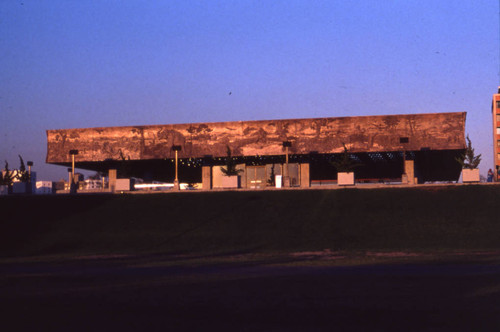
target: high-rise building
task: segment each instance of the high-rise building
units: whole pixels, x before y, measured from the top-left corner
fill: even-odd
[[[500,169],[500,88],[499,86],[497,93],[493,95],[492,107],[493,139],[493,150],[495,175],[494,177],[497,182],[499,179],[498,173]]]

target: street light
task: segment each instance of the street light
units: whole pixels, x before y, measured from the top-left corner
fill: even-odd
[[[179,145],[173,145],[172,148],[173,151],[175,151],[175,176],[174,185],[174,189],[179,189],[178,172],[178,152],[181,151],[181,146]]]
[[[78,155],[79,151],[75,149],[71,150],[70,149],[69,153],[71,156],[72,161],[71,176],[70,193],[76,193],[75,173],[75,155]]]
[[[283,179],[283,183],[285,187],[289,187],[290,186],[289,169],[289,155],[288,157],[289,151],[289,147],[291,147],[292,143],[289,141],[283,141],[283,143],[282,144],[285,149],[286,160]]]
[[[29,178],[29,182],[31,182],[31,167],[32,167],[34,163],[31,161],[27,161],[28,169]]]

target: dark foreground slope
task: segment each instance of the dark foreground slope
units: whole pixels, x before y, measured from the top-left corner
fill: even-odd
[[[166,194],[21,196],[0,197],[0,257],[54,254],[213,253],[302,251],[330,249],[334,250],[484,250],[500,248],[500,222],[498,216],[500,204],[500,186],[459,186],[439,187],[325,190],[214,192],[187,192]]]
[[[375,331],[500,331],[500,226],[496,216],[499,186],[467,186],[430,188],[363,190],[324,190],[188,193],[143,195],[94,195],[27,197],[0,197],[1,220],[0,225],[0,311],[2,315],[2,331]],[[431,251],[413,259],[373,259],[366,251]],[[324,260],[311,253],[290,254],[288,252],[331,249],[332,256]],[[452,255],[442,254],[436,261],[434,253],[441,250],[461,251]],[[251,253],[247,255],[231,255],[242,252]],[[473,250],[488,250],[487,254]],[[37,254],[44,257],[24,257]]]

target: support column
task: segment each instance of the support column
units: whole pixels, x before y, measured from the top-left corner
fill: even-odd
[[[301,163],[300,166],[300,187],[301,187],[305,188],[310,187],[310,167],[309,163]]]
[[[236,167],[237,170],[241,170],[241,172],[239,172],[240,186],[242,188],[247,188],[246,169],[246,164],[240,164],[236,165]]]
[[[113,193],[115,192],[117,175],[117,170],[115,169],[109,169],[108,174],[108,181],[109,191]]]
[[[174,188],[172,189],[176,190],[180,190],[178,176],[178,151],[180,150],[180,146],[174,146],[173,148],[175,152],[175,171]]]
[[[285,158],[285,163],[283,171],[283,187],[289,187],[291,186],[289,174],[289,147],[291,147],[292,146],[290,141],[286,140],[288,141],[283,141],[283,143],[282,144],[285,150],[285,154],[286,160]]]
[[[289,187],[291,186],[289,174],[289,166],[288,149],[288,145],[285,146],[286,154],[286,159],[284,169],[283,182],[283,186],[285,187]]]
[[[406,181],[407,184],[414,185],[415,183],[415,177],[414,164],[414,160],[405,160],[404,163],[405,172],[407,180]]]
[[[212,189],[212,170],[211,166],[202,166],[202,189],[204,190],[208,190]]]

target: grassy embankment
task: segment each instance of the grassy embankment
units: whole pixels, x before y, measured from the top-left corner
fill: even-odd
[[[114,254],[160,253],[190,253],[197,254],[251,252],[288,252],[318,250],[366,251],[370,250],[393,251],[487,250],[500,248],[500,222],[498,216],[500,204],[500,186],[452,186],[448,187],[323,190],[218,192],[193,192],[143,195],[76,195],[0,197],[0,256]]]

